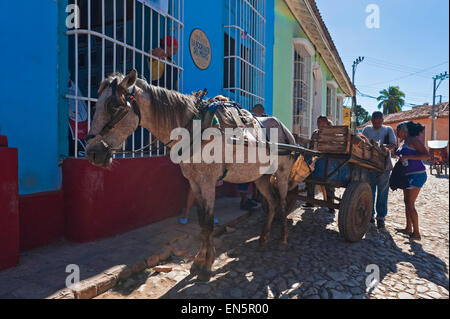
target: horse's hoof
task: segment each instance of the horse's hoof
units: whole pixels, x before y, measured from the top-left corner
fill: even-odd
[[[197,277],[197,278],[199,281],[206,282],[210,281],[212,274],[211,270],[204,268],[203,268],[198,272]]]
[[[278,246],[279,250],[282,251],[287,251],[288,249],[288,243],[286,242],[280,242]]]
[[[201,271],[203,266],[199,263],[195,261],[194,261],[191,266],[190,270],[190,274],[193,276],[198,275]]]

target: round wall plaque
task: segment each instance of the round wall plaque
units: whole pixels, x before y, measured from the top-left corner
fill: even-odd
[[[189,43],[191,56],[195,64],[199,69],[204,70],[208,68],[211,62],[211,46],[209,41],[206,35],[202,30],[198,29],[194,29],[191,34]]]

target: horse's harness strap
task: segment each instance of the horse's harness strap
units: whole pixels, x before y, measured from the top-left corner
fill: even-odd
[[[125,107],[121,108],[111,119],[103,128],[99,134],[101,138],[101,143],[108,149],[112,148],[104,141],[104,136],[111,130],[115,127],[115,125],[121,121],[131,110],[138,116],[138,127],[141,122],[141,114],[135,96],[135,86],[133,85],[127,92],[125,97],[126,99],[126,103]],[[90,140],[88,139],[94,136],[87,136],[86,140]],[[115,94],[115,87],[113,87],[113,94]]]

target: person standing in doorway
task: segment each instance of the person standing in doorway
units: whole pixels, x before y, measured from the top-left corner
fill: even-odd
[[[366,126],[361,134],[368,139],[377,142],[386,147],[390,150],[385,170],[372,187],[373,199],[373,205],[371,223],[375,225],[375,215],[378,229],[385,229],[385,218],[388,212],[389,179],[391,171],[393,167],[391,160],[391,152],[395,151],[397,144],[396,136],[393,130],[390,126],[383,126],[384,121],[383,112],[377,111],[372,114],[371,121],[372,125]]]
[[[267,117],[266,113],[265,115],[265,110],[263,105],[261,104],[255,104],[251,111],[251,112],[254,116],[261,117]]]
[[[160,48],[153,49],[151,53],[154,57],[161,59],[159,60],[154,58],[148,57],[148,66],[151,73],[152,81],[151,80],[152,85],[163,87],[170,90],[178,90],[178,68],[171,64],[174,64],[173,57],[178,51],[178,42],[175,38],[171,36],[167,36],[160,39]]]

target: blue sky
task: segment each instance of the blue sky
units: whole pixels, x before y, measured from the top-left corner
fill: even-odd
[[[405,102],[415,104],[432,103],[433,87],[433,76],[449,70],[449,0],[430,0],[426,1],[414,0],[315,0],[351,79],[352,73],[352,63],[359,56],[364,56],[365,60],[359,64],[356,73],[356,87],[363,93],[375,97],[379,96],[379,91],[391,85],[398,85],[406,95]],[[380,11],[380,27],[369,29],[366,25],[366,19],[371,14],[366,12],[366,7],[370,4],[376,4]],[[358,96],[358,103],[371,113],[377,109],[378,102],[374,99]],[[449,101],[449,79],[441,84],[436,95],[442,94],[443,101]],[[351,101],[347,100],[345,105],[350,105]],[[412,108],[408,105],[403,110]]]

